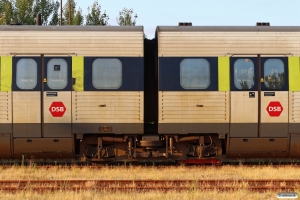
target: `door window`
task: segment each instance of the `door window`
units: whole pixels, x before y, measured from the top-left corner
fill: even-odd
[[[279,59],[269,59],[265,61],[264,66],[264,83],[267,89],[274,90],[279,90],[283,88],[284,86],[285,76],[284,67],[284,63]]]
[[[235,61],[234,66],[234,84],[237,89],[243,90],[247,90],[253,88],[254,84],[255,84],[254,79],[255,81],[254,70],[254,65],[251,59],[239,59]]]
[[[67,62],[63,59],[52,59],[48,62],[47,67],[47,84],[49,88],[54,90],[59,89],[63,89],[67,86],[68,74],[67,68],[68,68]]]
[[[35,60],[31,59],[21,59],[17,62],[16,69],[16,84],[19,89],[26,90],[30,90],[34,89],[37,85],[37,64]]]

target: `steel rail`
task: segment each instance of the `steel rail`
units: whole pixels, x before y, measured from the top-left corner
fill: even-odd
[[[253,187],[249,188],[231,187],[204,187],[200,189],[199,188],[183,187],[150,187],[146,188],[130,187],[123,188],[115,187],[108,188],[104,187],[92,188],[88,187],[84,188],[85,187],[79,188],[68,188],[50,187],[46,187],[20,188],[13,187],[9,188],[4,188],[0,190],[1,191],[10,191],[12,192],[27,191],[43,192],[48,191],[81,191],[88,190],[109,191],[142,191],[146,192],[147,191],[189,191],[193,190],[210,191],[216,190],[219,191],[235,191],[245,189],[245,190],[262,192],[266,191],[283,192],[294,192],[296,188],[288,187],[275,188],[271,187]]]
[[[63,190],[67,191],[92,190],[101,190],[124,191],[141,191],[158,190],[162,191],[173,190],[209,190],[230,191],[242,189],[245,189],[253,191],[265,191],[269,190],[276,191],[294,191],[300,188],[300,180],[265,179],[263,180],[0,180],[0,191],[22,191],[26,190],[35,191],[52,191]]]

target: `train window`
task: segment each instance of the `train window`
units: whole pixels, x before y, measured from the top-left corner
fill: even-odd
[[[284,76],[284,63],[279,59],[269,59],[265,61],[264,66],[264,83],[268,90],[269,89],[274,90],[278,90],[283,88],[285,79]]]
[[[237,59],[234,64],[234,84],[237,89],[244,90],[251,89],[254,85],[254,65],[251,59]]]
[[[17,87],[23,90],[30,90],[34,89],[37,85],[37,64],[35,60],[31,59],[21,59],[17,62],[16,69],[16,83]]]
[[[180,82],[181,86],[185,89],[205,89],[209,86],[210,82],[210,67],[209,62],[205,59],[185,59],[181,61],[180,66]]]
[[[97,59],[93,62],[92,67],[92,82],[93,86],[97,89],[117,89],[121,87],[122,81],[122,64],[120,60],[118,59]]]
[[[48,62],[47,67],[47,84],[49,88],[55,90],[59,89],[63,89],[67,86],[68,76],[68,67],[67,62],[63,59],[52,59]]]

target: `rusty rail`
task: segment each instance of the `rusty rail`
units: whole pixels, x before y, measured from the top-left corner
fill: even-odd
[[[0,191],[22,191],[26,190],[35,191],[43,191],[70,190],[75,191],[92,189],[94,190],[133,191],[140,191],[159,190],[163,191],[172,190],[209,190],[230,191],[242,189],[246,189],[254,191],[264,191],[268,190],[277,191],[294,191],[300,188],[300,180],[281,180],[275,179],[277,180],[0,180]]]

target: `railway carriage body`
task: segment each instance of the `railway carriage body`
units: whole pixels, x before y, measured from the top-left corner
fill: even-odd
[[[299,144],[299,129],[298,112],[300,81],[299,77],[300,33],[299,27],[196,27],[185,26],[181,27],[157,27],[159,79],[159,108],[158,130],[159,134],[198,135],[205,137],[217,133],[218,138],[214,137],[214,140],[226,138],[226,154],[230,157],[300,157]]]
[[[143,27],[53,27],[21,26],[0,26],[1,84],[1,107],[0,111],[1,157],[10,158],[19,158],[24,154],[28,159],[32,156],[44,158],[52,155],[56,157],[74,157],[74,153],[83,155],[92,150],[97,142],[90,139],[92,134],[143,134],[143,77]]]
[[[258,157],[273,158],[300,158],[300,27],[226,27],[158,26],[154,40],[144,40],[143,27],[55,27],[21,26],[0,26],[0,158],[75,158],[85,161],[105,162],[110,161],[181,161],[185,163],[218,163],[224,156],[236,158]]]

